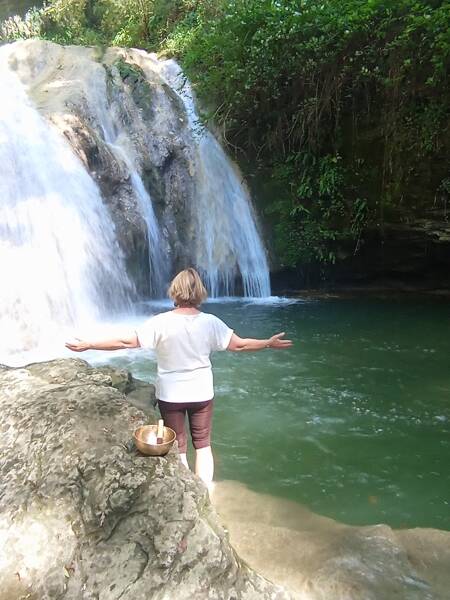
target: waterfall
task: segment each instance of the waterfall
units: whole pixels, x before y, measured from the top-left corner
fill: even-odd
[[[130,177],[130,181],[139,212],[146,225],[148,246],[149,283],[148,295],[153,298],[161,298],[165,296],[167,288],[170,270],[170,265],[163,251],[163,242],[158,223],[153,208],[152,200],[135,165],[135,158],[133,145],[120,118],[108,100],[108,95],[105,74],[102,70],[102,76],[90,82],[86,90],[86,95],[89,101],[90,108],[95,115],[104,141],[117,160],[125,165]]]
[[[0,361],[13,362],[15,353],[19,356],[21,352],[60,342],[61,331],[68,327],[80,327],[116,312],[129,310],[134,289],[126,273],[122,253],[116,240],[113,224],[96,185],[63,136],[43,119],[28,98],[26,91],[16,75],[7,68],[9,46],[0,49],[0,84],[2,91],[0,106],[0,163],[2,171],[0,179],[0,330],[2,334],[0,344]]]
[[[137,297],[135,284],[144,280],[138,271],[149,272],[149,287],[145,297],[163,297],[174,266],[193,265],[199,269],[212,297],[231,295],[242,290],[246,297],[270,296],[269,274],[265,250],[259,235],[250,197],[238,170],[209,131],[199,122],[192,91],[175,61],[164,61],[138,50],[109,49],[99,62],[97,50],[79,47],[64,47],[48,42],[29,40],[0,47],[0,162],[2,170],[0,181],[0,328],[0,362],[15,363],[52,354],[61,347],[66,332],[90,332],[95,322],[115,320],[119,313],[130,315]],[[148,265],[142,265],[143,251],[148,245]],[[154,195],[158,208],[158,219],[151,199]],[[131,281],[127,266],[137,280]],[[125,62],[131,69],[119,70]]]
[[[236,276],[241,274],[244,296],[257,297],[265,297],[270,296],[269,270],[265,251],[256,226],[256,220],[249,194],[236,167],[229,158],[213,135],[201,123],[195,108],[195,99],[190,85],[175,60],[158,61],[161,75],[184,102],[193,141],[195,181],[195,201],[192,208],[197,236],[193,254],[195,264],[202,274],[211,296],[230,295],[234,293]]]

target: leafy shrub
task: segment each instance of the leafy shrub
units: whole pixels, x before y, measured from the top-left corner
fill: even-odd
[[[24,18],[17,15],[8,18],[0,24],[0,41],[11,42],[20,39],[26,39],[40,36],[43,29],[42,15],[40,10],[31,8],[26,14]]]
[[[447,2],[418,0],[297,0],[230,0],[222,5],[222,13],[215,19],[200,19],[185,39],[165,44],[179,54],[201,97],[214,106],[214,119],[221,125],[232,144],[272,169],[273,176],[286,184],[284,197],[271,208],[279,217],[277,236],[284,263],[295,264],[306,261],[333,262],[342,241],[352,239],[356,249],[366,227],[377,227],[382,230],[385,219],[408,219],[433,205],[436,191],[448,173],[449,127],[450,99],[448,83],[450,56],[450,6]],[[324,195],[322,183],[330,175],[337,177]],[[329,157],[339,157],[339,170],[330,169]],[[334,208],[332,221],[324,198]],[[179,37],[180,27],[173,32]]]

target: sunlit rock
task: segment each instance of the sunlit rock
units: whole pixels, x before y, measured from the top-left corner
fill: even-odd
[[[319,515],[294,502],[254,492],[238,482],[218,482],[213,493],[213,502],[230,533],[231,542],[241,556],[260,573],[290,590],[294,598],[303,600],[445,600],[450,586],[450,532],[428,529],[394,530],[385,525],[358,527],[349,526]]]
[[[31,365],[21,368],[0,367],[1,412],[0,505],[0,600],[66,598],[75,600],[154,599],[166,600],[219,599],[256,599],[287,600],[289,595],[253,572],[238,559],[209,501],[206,489],[179,461],[175,451],[162,458],[144,457],[138,453],[131,442],[134,428],[155,418],[151,406],[152,386],[148,386],[146,414],[130,404],[119,388],[132,396],[136,384],[127,372],[118,369],[92,368],[82,360],[66,359]]]

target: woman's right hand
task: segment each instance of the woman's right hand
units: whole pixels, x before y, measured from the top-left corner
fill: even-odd
[[[67,342],[65,343],[65,347],[72,351],[77,352],[82,352],[90,349],[91,347],[89,343],[78,338],[74,338],[75,341]]]
[[[82,352],[88,350],[114,350],[134,348],[140,348],[140,343],[136,333],[134,332],[128,335],[116,338],[103,340],[94,340],[89,342],[75,337],[75,342],[66,342],[65,346],[69,349],[75,352]]]

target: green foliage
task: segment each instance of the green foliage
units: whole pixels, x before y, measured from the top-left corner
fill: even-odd
[[[43,37],[47,38],[59,43],[71,44],[92,45],[99,42],[99,38],[95,31],[89,27],[87,15],[89,0],[55,0],[42,10],[43,33]]]
[[[407,219],[433,205],[436,191],[448,172],[450,95],[448,85],[448,70],[450,62],[450,6],[447,2],[418,0],[296,0],[231,0],[221,4],[221,12],[217,18],[205,20],[198,17],[196,25],[183,40],[178,27],[176,43],[166,40],[166,45],[180,56],[201,97],[216,107],[214,117],[234,145],[273,169],[273,176],[288,185],[282,201],[275,201],[272,212],[278,215],[277,242],[283,262],[293,265],[308,261],[333,262],[339,249],[352,243],[356,249],[366,227],[382,227],[386,219]],[[339,169],[329,164],[332,157],[339,157]]]
[[[233,148],[271,174],[273,180],[285,192],[268,209],[277,220],[276,241],[282,263],[292,265],[308,262],[333,263],[344,247],[346,253],[357,251],[367,227],[383,229],[384,220],[409,219],[436,205],[436,198],[448,199],[448,170],[450,98],[448,75],[450,63],[450,4],[445,0],[222,0],[52,0],[40,13],[39,35],[65,43],[113,44],[146,48],[179,57],[201,99]]]
[[[0,41],[10,42],[22,39],[26,39],[40,36],[43,27],[41,11],[32,7],[26,14],[24,19],[17,15],[8,18],[0,24]]]
[[[278,254],[282,257],[284,265],[294,267],[298,264],[313,263],[336,263],[335,247],[338,242],[352,244],[355,251],[368,217],[368,207],[366,198],[356,197],[356,189],[348,186],[349,177],[340,155],[328,155],[318,158],[310,153],[303,152],[296,155],[292,155],[275,167],[273,177],[284,183],[287,195],[275,202],[267,209],[267,213],[277,215],[276,233]]]
[[[137,82],[144,82],[148,85],[144,75],[143,75],[142,71],[137,65],[133,65],[121,59],[115,61],[114,65],[117,69],[122,80],[125,81],[131,81],[133,84]]]

